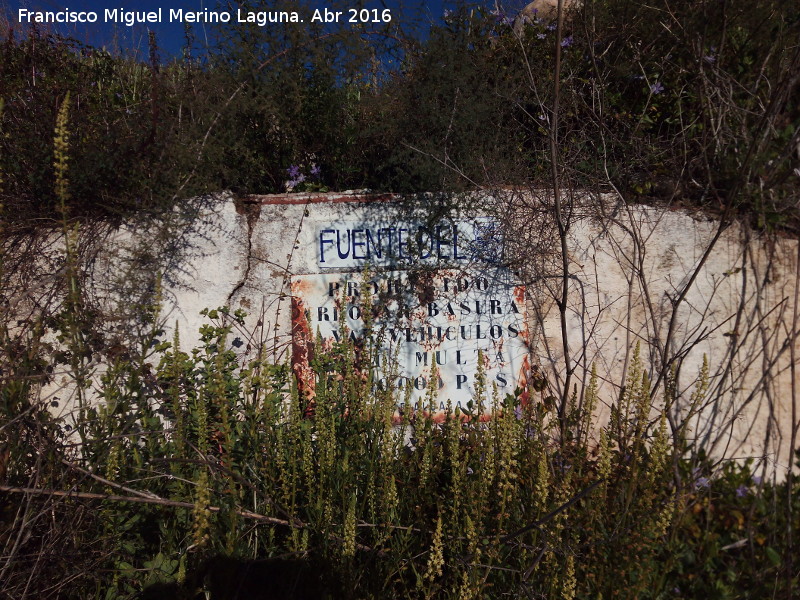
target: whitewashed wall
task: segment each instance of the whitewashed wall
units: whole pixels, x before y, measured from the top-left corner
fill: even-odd
[[[692,421],[690,437],[720,457],[753,457],[778,474],[789,468],[792,418],[798,419],[797,398],[793,396],[791,358],[798,350],[796,302],[798,280],[797,241],[778,237],[762,237],[737,224],[724,229],[678,308],[669,347],[665,348],[675,298],[700,262],[719,225],[713,219],[681,209],[625,205],[611,198],[574,200],[569,236],[570,270],[568,324],[570,352],[580,390],[593,363],[603,383],[604,414],[617,399],[633,347],[639,342],[647,365],[655,372],[663,356],[679,356],[678,389],[692,391],[705,354],[711,370],[709,401]],[[314,233],[320,224],[392,215],[392,199],[336,194],[309,196],[297,195],[253,197],[239,203],[226,195],[201,204],[199,215],[186,229],[164,284],[163,314],[169,334],[177,323],[185,348],[193,344],[203,321],[199,310],[225,305],[248,312],[246,327],[235,332],[238,353],[245,355],[265,346],[276,360],[289,360],[291,321],[290,283],[292,275],[315,273]],[[531,360],[549,379],[548,393],[558,394],[563,381],[563,356],[558,306],[554,300],[560,292],[560,254],[547,195],[502,193],[474,203],[505,221],[507,250],[521,283],[527,286]],[[120,290],[120,273],[130,280],[129,259],[148,246],[156,225],[107,231],[87,267],[96,302],[112,313],[129,300]],[[42,251],[39,270],[57,272],[60,260]],[[44,393],[64,396],[68,379],[62,374]],[[33,306],[37,288],[28,284],[24,306]],[[687,407],[673,406],[674,418],[679,421]],[[169,245],[152,243],[156,254]],[[44,246],[57,247],[52,235]]]

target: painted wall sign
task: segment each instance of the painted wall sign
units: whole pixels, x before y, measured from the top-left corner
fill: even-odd
[[[447,222],[430,226],[398,222],[392,224],[349,221],[319,224],[314,230],[314,250],[318,272],[293,276],[291,285],[293,301],[295,370],[305,388],[313,388],[313,376],[307,364],[309,348],[318,334],[329,344],[345,335],[357,343],[367,336],[380,343],[375,363],[380,375],[377,386],[398,390],[398,399],[404,398],[403,390],[410,389],[412,403],[419,406],[431,382],[433,364],[437,367],[438,411],[444,411],[449,398],[453,406],[464,408],[472,398],[480,355],[489,389],[495,384],[501,396],[525,386],[530,369],[525,288],[515,283],[511,273],[497,264],[502,254],[502,239],[495,223],[487,218],[470,221]],[[365,329],[365,292],[369,296],[373,317],[372,330]]]
[[[315,239],[317,264],[320,269],[362,269],[366,266],[374,267],[406,268],[416,266],[439,266],[446,265],[465,267],[475,262],[495,263],[503,256],[502,239],[497,222],[487,218],[481,218],[473,221],[444,221],[432,225],[415,222],[338,222],[318,226]]]

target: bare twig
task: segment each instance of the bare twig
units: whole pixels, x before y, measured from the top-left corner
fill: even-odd
[[[569,396],[571,379],[574,368],[571,362],[568,334],[567,315],[569,284],[569,258],[567,242],[568,225],[565,220],[562,206],[559,167],[558,137],[559,111],[561,88],[561,44],[563,33],[563,0],[558,0],[557,11],[557,24],[555,40],[554,89],[553,106],[550,127],[549,146],[555,215],[560,243],[561,251],[561,291],[560,298],[556,301],[559,311],[560,319],[562,348],[565,366],[565,379],[559,409],[559,414],[562,442],[566,437],[566,412]]]
[[[91,500],[103,500],[115,502],[126,502],[148,504],[179,508],[195,509],[196,505],[190,502],[177,501],[155,497],[137,496],[126,496],[86,492],[81,492],[74,490],[62,490],[39,488],[19,487],[0,485],[0,491],[8,493],[84,499]],[[245,510],[238,509],[233,512],[241,517],[267,523],[289,527],[305,527],[305,523],[299,526],[287,521]],[[207,510],[213,513],[220,512],[223,508],[214,506],[207,506]]]

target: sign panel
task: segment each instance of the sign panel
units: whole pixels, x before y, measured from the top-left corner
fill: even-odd
[[[516,285],[510,272],[498,265],[502,256],[502,239],[495,223],[489,219],[449,222],[433,225],[338,222],[315,227],[314,248],[318,272],[292,277],[295,370],[304,387],[313,388],[313,376],[306,362],[310,346],[318,335],[327,345],[346,336],[358,344],[367,336],[378,344],[378,352],[374,360],[379,376],[377,385],[397,390],[400,403],[410,388],[410,401],[419,408],[431,383],[438,389],[437,409],[443,413],[449,399],[454,407],[465,408],[472,398],[480,356],[488,387],[497,386],[501,398],[526,384],[529,370],[527,317],[524,286]],[[366,330],[364,310],[371,305],[371,313],[372,329]],[[437,371],[436,382],[431,382],[434,363]]]
[[[317,266],[320,270],[341,269],[345,270],[371,268],[395,268],[431,267],[440,268],[448,265],[455,268],[465,268],[477,262],[496,264],[502,258],[502,239],[498,224],[492,219],[480,218],[473,221],[444,221],[432,225],[413,222],[339,222],[317,226],[315,239]]]

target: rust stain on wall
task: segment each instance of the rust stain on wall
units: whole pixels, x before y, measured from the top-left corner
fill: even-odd
[[[292,281],[291,287],[292,293],[292,342],[291,365],[296,380],[304,414],[313,414],[315,393],[315,375],[311,366],[314,356],[314,345],[312,333],[310,329],[302,293],[303,281]]]

